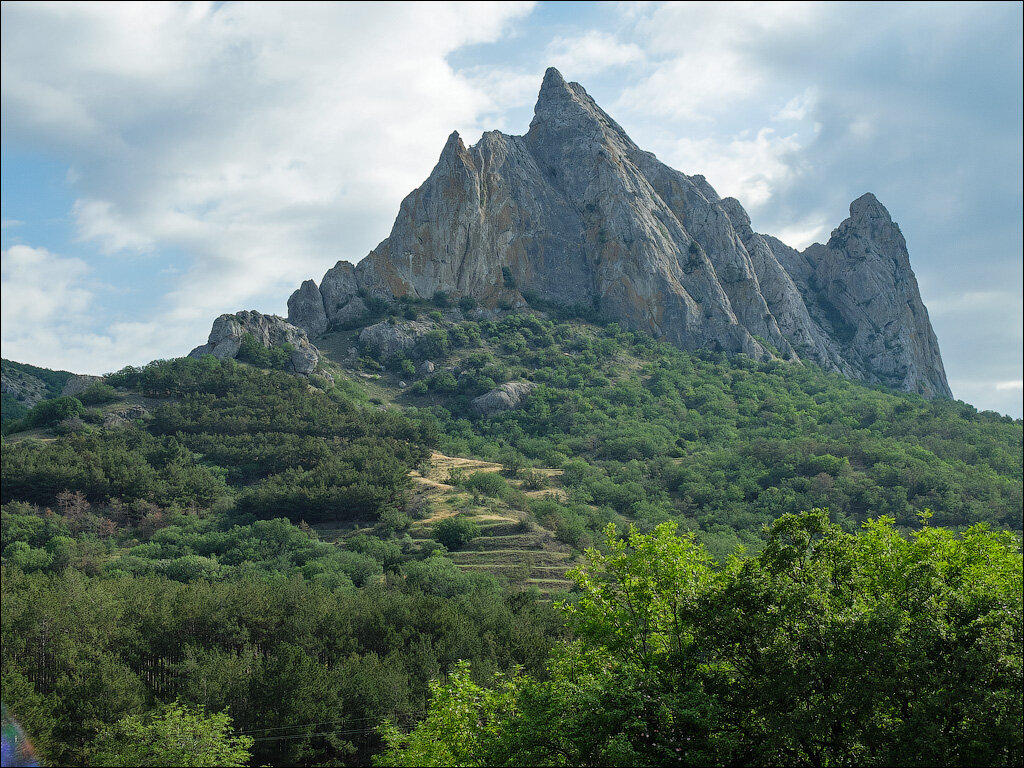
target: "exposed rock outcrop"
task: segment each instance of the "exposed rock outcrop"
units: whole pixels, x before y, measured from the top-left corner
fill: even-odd
[[[306,331],[289,323],[282,318],[253,311],[243,311],[232,314],[221,315],[214,321],[207,344],[197,347],[189,353],[190,357],[201,357],[206,354],[212,354],[215,358],[237,357],[245,335],[250,334],[261,345],[266,348],[289,345],[293,348],[286,368],[292,372],[307,375],[315,371],[319,360],[319,352],[309,341]]]
[[[135,405],[124,409],[105,413],[103,420],[103,427],[110,428],[124,426],[131,423],[137,419],[145,418],[149,416],[148,410],[144,407],[140,405]]]
[[[0,392],[9,395],[26,407],[31,408],[41,401],[49,396],[46,382],[36,377],[21,371],[12,371],[2,370],[0,374]]]
[[[910,264],[905,239],[885,208],[870,192],[851,203],[849,218],[833,231],[827,245],[814,244],[800,254],[773,239],[778,256],[792,276],[813,318],[832,340],[857,379],[918,393],[926,397],[951,397],[938,346]]]
[[[471,407],[476,414],[487,417],[511,409],[518,408],[537,385],[535,383],[515,381],[503,384],[472,400]]]
[[[426,298],[441,290],[453,297],[472,296],[483,308],[523,306],[526,297],[597,307],[603,315],[687,349],[710,348],[762,358],[810,359],[828,370],[933,396],[949,394],[937,348],[898,229],[878,202],[869,196],[855,202],[851,214],[826,246],[816,245],[799,254],[772,237],[753,233],[747,214],[736,199],[721,199],[702,176],[686,176],[639,148],[578,84],[566,82],[555,69],[547,70],[529,130],[523,137],[488,131],[470,148],[453,132],[426,182],[404,199],[389,237],[357,265],[342,261],[325,274],[319,286],[307,280],[289,301],[289,320],[312,334],[367,318],[367,301],[407,296]]]
[[[75,374],[64,385],[61,391],[61,396],[71,396],[76,397],[84,392],[90,386],[94,383],[103,381],[103,377],[81,374]]]
[[[434,326],[430,323],[421,321],[398,321],[393,323],[385,321],[364,328],[359,335],[359,345],[365,349],[372,349],[378,352],[378,359],[385,360],[399,352],[406,353],[412,352],[419,339],[426,335]]]

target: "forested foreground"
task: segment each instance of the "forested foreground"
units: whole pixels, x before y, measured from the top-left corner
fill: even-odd
[[[380,766],[569,765],[1016,765],[1022,762],[1022,569],[1020,538],[976,527],[957,537],[946,530],[927,527],[907,538],[894,531],[891,518],[872,522],[856,535],[845,534],[820,511],[783,517],[772,525],[764,551],[749,559],[734,558],[719,568],[691,536],[677,537],[670,523],[645,536],[634,530],[624,539],[609,525],[605,549],[588,551],[588,564],[575,573],[579,598],[563,605],[575,638],[558,646],[548,663],[546,679],[520,670],[483,687],[473,682],[471,662],[461,663],[446,682],[434,682],[428,716],[407,735],[397,726],[385,726],[389,749],[373,761]]]

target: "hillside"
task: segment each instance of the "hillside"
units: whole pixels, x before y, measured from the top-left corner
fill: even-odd
[[[668,519],[679,522],[722,556],[739,543],[757,548],[762,526],[781,514],[817,507],[829,507],[834,520],[852,528],[871,515],[890,514],[901,526],[918,526],[917,512],[930,508],[935,524],[959,526],[980,522],[1021,530],[1021,422],[949,401],[926,401],[918,397],[860,385],[814,367],[711,353],[687,353],[611,324],[603,328],[572,318],[557,319],[560,311],[504,313],[404,301],[367,328],[324,334],[315,343],[354,380],[363,382],[377,402],[398,404],[436,422],[442,452],[546,469],[562,468],[563,497],[527,501],[532,514],[571,546],[584,547],[607,521],[634,522],[649,528]],[[534,387],[518,407],[484,416],[473,402],[506,383],[519,381]]]
[[[442,297],[380,305],[368,324],[315,337],[318,370],[306,376],[285,372],[293,351],[241,341],[239,350],[256,364],[206,355],[123,369],[75,395],[46,398],[4,429],[3,464],[3,693],[50,762],[82,764],[102,725],[177,699],[231,714],[238,730],[255,736],[254,759],[261,764],[306,764],[328,760],[364,765],[383,748],[382,720],[411,728],[427,711],[428,682],[466,660],[481,686],[516,667],[543,681],[548,657],[567,631],[551,599],[579,600],[570,569],[584,563],[583,548],[606,545],[607,523],[652,533],[662,522],[692,535],[718,561],[744,546],[748,556],[765,548],[765,525],[788,513],[825,506],[837,531],[854,532],[866,518],[890,515],[905,536],[926,522],[962,529],[976,522],[1021,531],[1021,422],[956,403],[865,386],[814,367],[707,352],[695,353],[556,308],[493,312]],[[53,626],[63,628],[59,645],[48,639]]]
[[[453,133],[429,179],[404,201],[390,236],[356,267],[344,261],[291,296],[288,320],[251,310],[222,315],[191,355],[91,378],[3,361],[2,562],[2,678],[4,694],[48,764],[138,764],[143,732],[178,733],[181,723],[210,732],[251,765],[991,764],[1020,762],[1020,582],[1024,422],[953,401],[900,229],[872,194],[858,198],[829,241],[798,252],[752,229],[742,206],[641,151],[581,88],[549,69],[527,135],[488,133],[470,149]]]

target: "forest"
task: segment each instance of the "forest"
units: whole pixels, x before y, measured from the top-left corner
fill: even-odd
[[[1022,422],[966,405],[867,387],[813,367],[706,352],[687,353],[574,310],[510,312],[487,316],[445,298],[378,308],[380,323],[422,318],[432,325],[412,349],[390,354],[356,341],[359,329],[336,329],[319,342],[326,351],[358,344],[355,363],[331,354],[310,378],[284,373],[273,351],[234,359],[174,359],[112,373],[74,397],[60,397],[63,372],[37,406],[4,411],[2,478],[2,697],[46,764],[343,765],[1007,764],[1021,761],[1021,634]],[[571,553],[570,590],[549,597],[454,557],[480,540],[480,520],[462,509],[444,517],[411,501],[436,454],[496,462],[501,473],[451,474],[448,483],[481,506],[501,504]],[[512,380],[536,385],[519,407],[480,416],[472,399]],[[191,758],[175,752],[168,733],[191,728],[203,742]]]

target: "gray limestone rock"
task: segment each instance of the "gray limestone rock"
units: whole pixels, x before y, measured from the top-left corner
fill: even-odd
[[[47,385],[43,380],[26,372],[6,369],[0,372],[0,391],[10,395],[27,408],[31,408],[48,396]]]
[[[215,320],[207,343],[191,351],[188,356],[197,358],[207,354],[220,358],[237,356],[244,336],[249,333],[263,346],[267,348],[289,344],[294,348],[288,366],[289,370],[302,374],[313,373],[319,361],[319,351],[309,342],[306,331],[289,323],[282,318],[253,311],[243,311],[232,314],[221,315]]]
[[[308,280],[289,301],[289,318],[312,333],[325,322],[336,327],[366,320],[368,299],[427,298],[442,290],[453,299],[471,295],[479,305],[476,314],[523,306],[526,298],[597,308],[602,315],[686,349],[710,348],[762,358],[808,359],[831,371],[932,396],[949,395],[938,351],[897,227],[874,198],[858,200],[827,246],[813,246],[800,254],[773,238],[753,232],[747,214],[735,199],[720,197],[703,176],[680,174],[638,147],[578,84],[566,82],[555,69],[547,70],[528,132],[522,137],[487,131],[476,145],[467,148],[457,133],[451,133],[429,178],[404,199],[389,236],[355,266],[343,260],[325,274],[318,288]],[[388,353],[410,349],[407,330],[376,326],[366,339]],[[317,292],[325,313],[318,315]]]
[[[314,280],[305,280],[288,300],[288,322],[300,328],[304,329],[309,337],[315,337],[327,330],[329,324],[321,293]]]
[[[384,321],[364,328],[359,335],[359,344],[364,349],[372,349],[378,352],[378,358],[383,361],[399,352],[408,353],[412,352],[418,340],[429,332],[433,327],[431,323],[422,321]]]
[[[880,202],[869,192],[851,203],[849,218],[833,231],[827,245],[815,244],[800,253],[785,248],[778,251],[800,290],[812,316],[834,342],[856,378],[932,397],[951,397],[936,338],[921,297],[902,234]]]
[[[103,427],[108,428],[123,426],[129,424],[135,420],[149,416],[148,410],[144,407],[140,405],[134,405],[124,409],[105,413],[103,420]]]
[[[503,384],[472,400],[471,407],[476,414],[486,417],[511,409],[518,408],[525,399],[537,385],[531,382],[520,382],[516,381]]]
[[[104,377],[80,374],[76,374],[69,379],[64,385],[61,391],[61,396],[71,396],[76,397],[84,392],[91,385],[96,382],[102,382]]]

